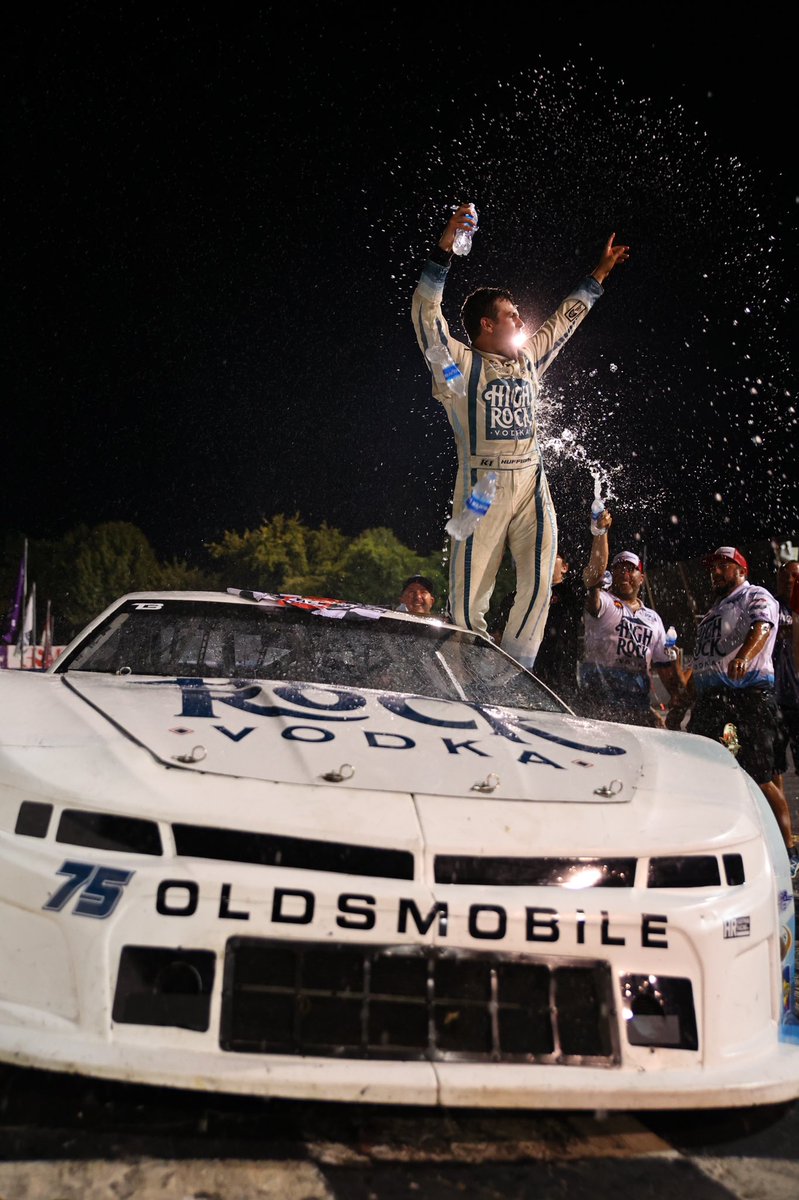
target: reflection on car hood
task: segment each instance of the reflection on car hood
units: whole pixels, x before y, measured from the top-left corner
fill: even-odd
[[[632,799],[642,774],[642,750],[637,730],[540,711],[526,711],[415,696],[297,683],[232,682],[220,680],[137,680],[73,673],[63,677],[66,690],[85,701],[165,765],[219,775],[303,784],[347,783],[349,787],[434,795],[484,795],[496,799],[626,803]]]

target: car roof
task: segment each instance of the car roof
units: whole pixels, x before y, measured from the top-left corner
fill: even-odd
[[[395,608],[363,601],[344,600],[338,597],[305,596],[289,593],[255,591],[248,589],[229,588],[225,591],[157,590],[125,593],[110,604],[99,616],[103,616],[114,609],[130,601],[163,601],[176,600],[251,605],[276,603],[287,608],[299,608],[310,611],[343,607],[354,610],[362,609],[398,620],[426,624],[432,621],[448,625],[453,624],[440,616],[419,617]]]
[[[157,589],[125,593],[113,601],[81,628],[64,649],[58,659],[47,669],[51,673],[60,673],[80,643],[112,614],[130,602],[155,603],[174,601],[216,603],[229,605],[282,607],[296,611],[321,612],[328,609],[343,607],[351,611],[363,610],[365,615],[405,622],[457,628],[443,617],[420,617],[383,606],[323,597],[306,597],[288,593],[270,593],[234,588],[224,591],[202,590],[163,590]]]

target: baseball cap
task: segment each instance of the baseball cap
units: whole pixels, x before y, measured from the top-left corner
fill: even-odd
[[[748,576],[748,565],[746,559],[736,548],[728,546],[721,546],[710,554],[706,555],[703,561],[705,566],[710,566],[713,561],[718,558],[725,558],[737,564]]]
[[[400,590],[400,594],[408,587],[413,584],[418,584],[425,588],[431,595],[435,595],[435,587],[431,580],[427,577],[420,574],[412,576],[405,580]]]
[[[631,551],[622,551],[615,555],[611,562],[611,568],[618,563],[623,562],[627,562],[633,564],[638,571],[644,571],[643,565],[638,555]]]

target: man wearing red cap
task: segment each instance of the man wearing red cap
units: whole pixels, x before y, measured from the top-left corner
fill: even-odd
[[[775,779],[775,746],[779,731],[779,719],[775,691],[773,656],[779,620],[777,600],[764,588],[749,583],[747,561],[737,548],[723,545],[705,558],[715,601],[698,626],[692,660],[691,690],[695,697],[687,732],[725,741],[725,729],[730,743],[738,745],[737,760],[763,791],[775,815],[791,859],[791,872],[795,877],[799,868],[789,808],[784,793]],[[726,727],[734,725],[734,736]]]
[[[660,616],[641,602],[640,593],[644,579],[643,565],[635,552],[623,551],[615,555],[610,566],[611,582],[608,588],[603,587],[609,556],[607,532],[613,520],[607,508],[596,521],[600,531],[594,536],[590,561],[583,573],[583,580],[588,590],[584,608],[585,639],[583,660],[578,669],[579,711],[585,715],[632,724],[654,726],[662,724],[651,707],[651,671],[655,669],[668,691],[673,705],[685,711],[686,699],[676,667],[665,646],[665,631]]]

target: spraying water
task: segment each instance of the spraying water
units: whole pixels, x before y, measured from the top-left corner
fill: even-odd
[[[465,294],[483,283],[509,287],[530,329],[537,327],[570,284],[596,262],[598,250],[611,231],[631,246],[631,261],[614,277],[577,338],[565,349],[545,380],[538,407],[538,434],[561,528],[578,527],[597,476],[627,534],[694,553],[719,539],[796,521],[796,415],[789,331],[792,279],[786,259],[782,214],[774,212],[761,181],[739,158],[716,155],[705,133],[678,104],[630,94],[622,82],[565,68],[557,72],[541,66],[498,88],[454,138],[435,117],[419,154],[399,151],[390,165],[391,178],[403,180],[401,208],[387,210],[373,228],[374,241],[388,239],[395,262],[398,321],[406,322],[407,302],[428,248],[438,238],[453,201],[473,197],[481,211],[481,243],[451,271],[444,303],[455,336],[465,339],[456,317]],[[444,437],[439,468],[451,479],[452,443]]]

